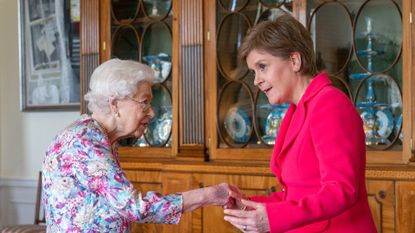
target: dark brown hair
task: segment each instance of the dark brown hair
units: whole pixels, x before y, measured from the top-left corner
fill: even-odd
[[[300,70],[301,74],[310,74],[314,76],[317,72],[315,60],[315,55],[313,47],[313,42],[309,33],[304,26],[289,14],[285,14],[272,21],[263,21],[250,29],[239,49],[239,56],[242,62],[246,64],[246,58],[252,50],[259,50],[267,52],[274,56],[289,60],[291,54],[294,52],[300,52],[302,64]]]

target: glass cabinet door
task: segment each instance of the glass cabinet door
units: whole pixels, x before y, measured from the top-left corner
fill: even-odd
[[[217,101],[216,118],[217,138],[215,143],[218,147],[212,158],[232,158],[232,153],[239,154],[245,154],[244,158],[249,159],[249,149],[265,150],[267,155],[262,158],[267,160],[278,132],[281,121],[285,114],[289,104],[275,105],[270,105],[265,95],[253,85],[254,77],[247,68],[238,58],[238,49],[249,28],[262,21],[274,19],[283,14],[293,14],[292,1],[288,0],[247,0],[243,1],[229,0],[215,0],[216,14],[216,50],[216,77]],[[230,149],[234,151],[229,153]],[[259,157],[251,157],[257,159]]]
[[[269,153],[275,141],[281,121],[285,114],[289,104],[270,105],[266,97],[253,85],[254,77],[238,59],[237,52],[240,45],[249,28],[264,20],[272,20],[282,14],[292,14],[300,19],[310,32],[314,43],[318,68],[319,70],[328,72],[333,83],[351,99],[363,120],[369,161],[377,162],[381,161],[402,163],[404,147],[403,126],[406,118],[403,113],[403,88],[407,79],[404,67],[404,59],[408,52],[402,51],[404,41],[403,33],[406,22],[402,21],[404,5],[411,3],[406,0],[351,0],[329,1],[310,0],[306,1],[262,0],[247,0],[243,1],[229,0],[215,0],[215,32],[216,72],[216,107],[216,138],[214,137],[213,159],[259,159],[268,159],[262,152]],[[378,156],[390,158],[378,160]]]
[[[135,138],[126,139],[120,142],[121,145],[129,147],[158,147],[160,148],[171,147],[172,141],[172,125],[173,121],[172,110],[172,25],[172,0],[111,0],[111,58],[128,59],[138,61],[148,65],[154,70],[156,78],[155,84],[153,86],[153,100],[152,104],[155,115],[151,120],[143,136],[139,139]]]
[[[380,154],[378,151],[387,151],[392,156],[402,154],[404,139],[402,129],[404,123],[402,93],[404,76],[403,69],[403,26],[402,14],[403,0],[379,0],[373,1],[358,0],[326,1],[308,0],[306,6],[308,14],[307,26],[313,38],[316,53],[318,69],[327,71],[335,85],[349,95],[363,120],[369,159]]]

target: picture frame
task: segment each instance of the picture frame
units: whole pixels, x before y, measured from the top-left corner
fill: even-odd
[[[80,7],[79,0],[19,0],[19,29],[20,81],[21,111],[45,111],[66,110],[68,111],[79,110],[80,106],[80,35],[79,29],[80,21]]]

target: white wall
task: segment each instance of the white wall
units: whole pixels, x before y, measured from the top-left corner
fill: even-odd
[[[38,172],[41,168],[41,162],[45,151],[49,143],[56,133],[78,117],[79,112],[21,112],[19,105],[20,101],[19,90],[19,61],[18,26],[19,22],[18,17],[18,0],[0,0],[0,195],[0,209],[9,208],[13,208],[13,200],[4,200],[8,197],[4,193],[9,186],[14,186],[10,182],[15,182],[18,187],[20,183],[31,182],[36,182]],[[3,223],[5,218],[0,212],[0,228]],[[16,223],[21,223],[27,221],[18,219]],[[27,201],[33,200],[33,197],[27,197]],[[4,207],[4,203],[9,206]],[[30,213],[34,210],[28,210]]]

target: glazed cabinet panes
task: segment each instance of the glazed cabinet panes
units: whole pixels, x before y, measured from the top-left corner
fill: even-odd
[[[133,138],[122,140],[120,145],[131,147],[170,147],[172,140],[171,134],[172,130],[172,41],[172,1],[164,0],[138,0],[134,1],[130,0],[111,0],[111,57],[114,58],[134,60],[147,64],[153,69],[155,76],[155,83],[153,86],[153,99],[152,104],[155,117],[151,119],[143,136],[139,139]]]
[[[264,20],[272,20],[283,14],[294,14],[309,30],[313,40],[316,53],[316,61],[319,71],[329,73],[333,83],[353,101],[364,123],[369,161],[406,163],[409,156],[403,156],[404,135],[403,124],[409,116],[404,116],[403,94],[408,72],[404,68],[404,61],[409,51],[402,51],[404,43],[403,31],[408,22],[404,22],[403,18],[408,12],[403,12],[404,4],[409,4],[409,1],[397,0],[363,0],[321,1],[314,0],[302,1],[233,1],[215,0],[215,22],[216,80],[216,135],[214,159],[228,159],[237,154],[246,159],[262,157],[253,156],[253,149],[270,153],[267,149],[272,147],[278,134],[279,127],[289,104],[270,105],[265,95],[253,85],[254,77],[238,59],[237,51],[249,28]]]
[[[359,0],[327,1],[307,0],[305,6],[307,18],[306,25],[314,41],[318,70],[328,72],[334,84],[346,94],[354,103],[363,121],[369,158],[380,155],[379,150],[387,157],[400,157],[396,162],[402,162],[403,146],[404,139],[402,129],[405,117],[403,115],[403,89],[405,74],[403,70],[404,53],[409,51],[402,51],[403,45],[403,30],[404,26],[403,15],[403,0],[377,0],[367,1]]]
[[[241,153],[247,153],[246,149],[271,148],[274,143],[278,130],[279,126],[289,104],[275,105],[270,105],[263,93],[259,92],[257,88],[253,85],[254,77],[244,64],[237,58],[238,50],[249,28],[262,21],[274,19],[280,15],[285,14],[292,14],[292,2],[287,0],[271,1],[260,0],[232,1],[217,0],[215,3],[216,46],[215,47],[217,63],[216,69],[217,103],[216,116],[217,138],[215,144],[219,146],[216,151],[218,156],[213,155],[213,158],[220,158],[221,154],[225,156],[233,156],[222,149],[234,148]],[[266,160],[267,156],[262,159]]]

